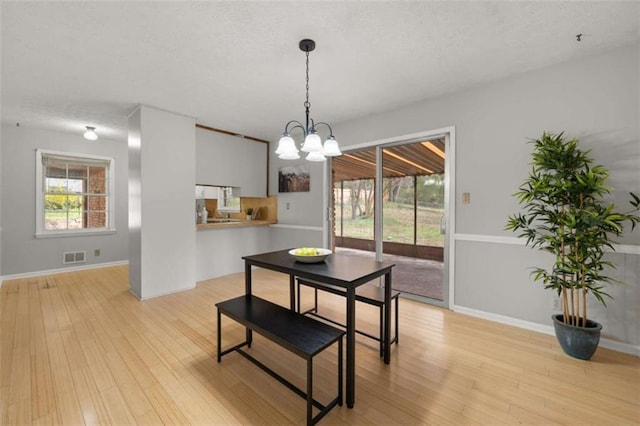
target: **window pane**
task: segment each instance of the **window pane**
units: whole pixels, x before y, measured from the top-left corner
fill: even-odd
[[[414,178],[411,176],[399,178],[384,178],[383,195],[383,240],[386,241],[399,243],[414,244]]]
[[[44,228],[47,230],[62,230],[67,229],[67,210],[45,210]]]
[[[84,178],[88,177],[88,173],[87,168],[86,166],[70,165],[68,165],[69,169],[68,170],[69,178]]]
[[[46,166],[45,175],[47,177],[54,177],[65,178],[67,177],[66,172],[66,164],[62,163],[52,162],[48,162]]]
[[[345,181],[343,198],[344,202],[343,211],[343,236],[357,238],[372,240],[374,235],[374,222],[373,218],[374,194],[374,179],[361,179],[363,180]]]
[[[444,214],[444,182],[442,173],[428,176],[422,176],[418,177],[417,190],[417,198],[418,208],[417,215],[418,221],[417,240],[417,244],[427,246],[444,247],[444,237],[440,232],[440,223]]]
[[[45,194],[45,210],[50,211],[61,211],[67,209],[67,194]]]
[[[75,179],[69,179],[68,182],[67,192],[72,193],[80,194],[84,192],[84,182],[83,180]]]
[[[87,192],[94,194],[106,194],[107,191],[106,188],[107,181],[106,176],[106,169],[103,167],[89,167],[89,180]]]
[[[87,219],[86,228],[99,228],[106,227],[107,223],[107,216],[106,212],[107,208],[107,198],[104,196],[99,196],[91,195],[87,197]]]
[[[67,193],[67,183],[66,179],[56,178],[47,178],[45,181],[45,192],[50,193]]]

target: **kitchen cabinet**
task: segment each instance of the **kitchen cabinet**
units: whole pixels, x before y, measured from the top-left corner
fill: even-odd
[[[198,199],[205,199],[205,187],[201,185],[196,185],[195,188],[195,198]]]
[[[258,142],[204,129],[196,128],[196,182],[201,184],[239,187],[243,197],[267,197],[267,156],[269,144]]]
[[[205,199],[218,199],[219,197],[219,188],[212,186],[205,186],[204,188]]]
[[[196,185],[195,190],[195,199],[218,199],[219,195],[219,188],[214,186],[202,185]]]

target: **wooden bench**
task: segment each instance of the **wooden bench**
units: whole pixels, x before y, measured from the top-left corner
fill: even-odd
[[[239,353],[307,401],[307,425],[314,425],[336,405],[342,405],[343,371],[342,364],[344,331],[252,295],[243,295],[217,304],[217,358],[220,363],[223,356],[233,351]],[[252,339],[252,330],[299,356],[307,360],[307,388],[305,392],[294,385],[243,350],[243,346],[251,347]],[[338,341],[338,395],[325,406],[313,398],[313,357],[331,345]],[[221,347],[221,318],[222,314],[238,322],[247,328],[245,341],[223,351]],[[319,413],[313,416],[312,407],[319,409]]]
[[[344,324],[322,315],[318,313],[318,290],[324,291],[341,296],[345,296],[346,290],[342,287],[315,282],[311,280],[301,278],[297,278],[297,311],[302,314],[310,314],[345,328]],[[355,329],[355,331],[360,334],[379,342],[380,357],[384,356],[384,311],[385,307],[384,294],[384,288],[378,286],[365,284],[356,288],[356,292],[355,297],[357,301],[378,307],[379,309],[379,335],[377,336]],[[313,308],[303,311],[301,309],[301,303],[300,286],[302,285],[314,288],[314,303]],[[391,294],[391,302],[395,301],[394,317],[395,323],[395,336],[391,339],[390,344],[398,343],[398,313],[399,305],[398,300],[400,292],[392,289]]]

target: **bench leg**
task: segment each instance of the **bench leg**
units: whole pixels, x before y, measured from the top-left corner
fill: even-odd
[[[313,399],[312,395],[313,387],[313,362],[311,357],[307,361],[307,399],[307,425],[313,425],[313,416],[312,411]]]
[[[222,358],[221,351],[221,314],[219,309],[217,309],[217,359],[218,363],[220,363]]]

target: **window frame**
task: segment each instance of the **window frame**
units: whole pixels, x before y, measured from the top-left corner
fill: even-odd
[[[35,205],[36,211],[35,238],[45,238],[90,235],[112,234],[116,232],[115,219],[115,159],[110,157],[79,153],[66,152],[42,149],[36,149],[36,195]],[[107,226],[102,228],[87,228],[55,230],[48,230],[44,228],[45,210],[45,191],[46,189],[44,172],[43,155],[57,156],[62,157],[73,158],[80,161],[85,160],[96,160],[108,162],[108,181],[106,198],[107,200]]]

